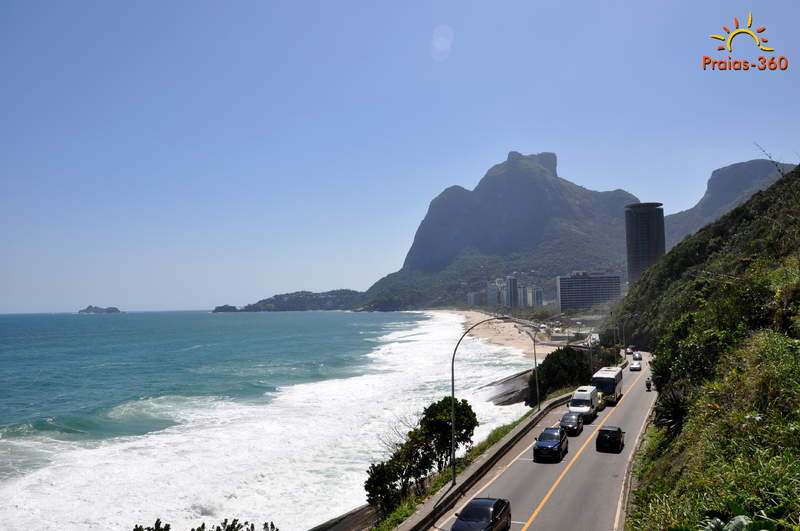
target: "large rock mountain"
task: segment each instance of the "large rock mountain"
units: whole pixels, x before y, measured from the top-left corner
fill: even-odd
[[[506,161],[491,168],[472,192],[458,185],[448,188],[432,201],[425,217],[419,227],[402,268],[425,272],[438,272],[450,265],[466,249],[486,255],[506,255],[534,249],[561,236],[572,239],[596,238],[620,250],[619,236],[624,234],[623,206],[638,199],[625,191],[594,192],[557,176],[557,157],[553,152],[525,156],[511,151]]]
[[[491,168],[472,191],[459,186],[449,187],[432,201],[425,217],[419,227],[401,270],[378,281],[366,294],[371,308],[390,309],[446,304],[461,301],[467,291],[482,288],[488,280],[514,271],[530,280],[552,281],[554,276],[579,269],[606,270],[622,273],[624,262],[624,205],[639,201],[635,196],[622,190],[599,192],[586,189],[558,176],[556,155],[551,152],[525,156],[511,151],[506,161]]]
[[[387,310],[464,303],[466,292],[482,289],[488,280],[511,273],[544,287],[548,296],[553,296],[555,276],[583,269],[608,271],[625,277],[624,205],[639,201],[636,197],[622,190],[599,192],[586,189],[558,176],[556,155],[551,152],[525,156],[511,151],[506,161],[491,168],[472,192],[460,186],[449,187],[433,200],[417,232],[402,269],[381,279],[366,292],[366,307]],[[705,195],[693,208],[665,217],[666,244],[668,248],[747,200],[755,193],[770,186],[794,166],[761,159],[731,165],[715,170],[709,179]]]
[[[218,307],[216,311],[279,311],[291,309],[366,309],[391,310],[463,304],[467,292],[485,288],[487,281],[512,273],[524,281],[544,287],[547,297],[554,296],[554,277],[576,270],[603,270],[625,276],[624,205],[639,201],[636,197],[622,190],[599,192],[586,189],[558,176],[556,155],[551,152],[525,156],[511,151],[506,161],[492,167],[472,191],[459,186],[447,188],[431,202],[427,213],[419,227],[401,270],[379,280],[365,293],[343,290],[319,294],[304,292],[276,296],[239,309],[231,306]],[[747,200],[758,191],[768,187],[794,166],[760,159],[731,165],[714,171],[709,179],[705,195],[693,208],[665,217],[667,249]]]
[[[665,217],[666,249],[672,247],[685,237],[714,221],[735,207],[745,202],[755,193],[769,187],[781,177],[781,172],[787,175],[795,166],[790,164],[778,163],[764,159],[758,159],[730,165],[713,171],[707,185],[706,193],[694,207]]]

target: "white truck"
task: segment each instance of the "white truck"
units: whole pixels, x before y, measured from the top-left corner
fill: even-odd
[[[597,415],[599,401],[598,392],[596,386],[581,386],[575,390],[568,404],[569,412],[578,413],[582,415],[585,420],[593,420]]]

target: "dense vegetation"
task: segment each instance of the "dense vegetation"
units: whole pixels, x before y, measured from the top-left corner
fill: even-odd
[[[245,521],[241,523],[237,518],[230,521],[226,519],[219,524],[207,528],[204,522],[198,528],[193,528],[189,531],[256,531],[256,524]],[[171,525],[163,523],[158,518],[152,526],[135,525],[132,531],[171,531]],[[266,522],[259,528],[259,531],[280,531],[272,522]]]
[[[800,172],[796,170],[672,249],[661,261],[649,269],[633,287],[617,315],[626,316],[626,328],[634,343],[654,350],[653,378],[659,392],[653,426],[639,464],[639,486],[627,527],[636,530],[667,529],[673,526],[697,526],[716,517],[720,523],[742,514],[770,523],[755,525],[759,529],[800,529],[800,269]]]
[[[452,398],[446,397],[424,409],[418,423],[410,428],[406,433],[397,433],[398,439],[390,442],[391,455],[388,460],[370,465],[368,472],[368,478],[365,483],[368,503],[378,509],[382,515],[386,516],[396,509],[405,499],[416,497],[424,491],[426,481],[432,472],[440,472],[450,463]],[[466,400],[455,401],[455,439],[456,449],[470,445],[473,433],[478,424],[476,415]]]
[[[78,311],[79,314],[108,314],[123,313],[116,307],[101,307],[90,305],[85,308]]]
[[[289,311],[324,310],[350,310],[357,309],[362,303],[363,293],[346,289],[342,289],[319,293],[304,291],[276,295],[238,309],[234,306],[228,305],[217,306],[213,313],[238,312]]]
[[[536,397],[536,380],[538,372],[538,383],[540,396],[545,396],[556,390],[588,384],[592,376],[600,367],[616,365],[621,361],[616,349],[612,348],[594,349],[592,351],[570,347],[562,347],[550,353],[532,374],[529,380],[529,397]]]
[[[783,173],[787,173],[793,169],[793,164],[778,164],[766,159],[758,159],[734,164],[713,171],[707,183],[707,190],[699,202],[691,208],[665,217],[666,246],[668,250],[686,236],[692,234],[705,225],[714,221],[735,207],[745,202],[758,191],[766,189],[777,181]]]

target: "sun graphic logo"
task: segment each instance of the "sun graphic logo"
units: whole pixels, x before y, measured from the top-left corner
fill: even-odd
[[[788,69],[788,59],[784,56],[777,57],[760,55],[756,58],[737,58],[729,56],[725,59],[713,59],[708,56],[702,56],[702,69],[714,71],[771,71]],[[745,28],[741,26],[738,18],[734,17],[734,30],[726,26],[721,26],[727,35],[719,35],[713,34],[709,37],[724,43],[717,46],[718,51],[733,52],[732,45],[734,38],[743,35],[749,37],[748,41],[754,41],[757,49],[766,52],[773,52],[774,48],[765,45],[770,41],[762,35],[766,28],[765,26],[753,28],[753,14],[749,12]]]
[[[711,38],[726,42],[727,44],[718,46],[717,50],[727,50],[732,53],[732,42],[733,38],[739,35],[748,35],[754,40],[756,45],[763,51],[774,51],[774,48],[764,46],[763,43],[767,43],[768,39],[764,37],[759,37],[759,34],[765,31],[767,27],[761,27],[754,30],[751,29],[753,20],[752,13],[748,13],[747,27],[741,28],[738,18],[734,16],[734,22],[735,28],[733,32],[727,26],[722,26],[723,30],[728,34],[727,37],[719,35],[710,35]]]

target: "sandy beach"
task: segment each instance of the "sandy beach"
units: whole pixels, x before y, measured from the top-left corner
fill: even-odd
[[[484,339],[494,344],[513,347],[522,351],[527,358],[533,358],[533,343],[530,337],[525,331],[525,327],[512,323],[497,321],[490,321],[475,328],[469,335]],[[431,310],[460,315],[466,318],[464,325],[465,329],[484,319],[491,317],[491,315],[476,311],[452,310]],[[536,354],[539,362],[545,358],[547,354],[554,351],[558,347],[540,344],[537,337]]]

